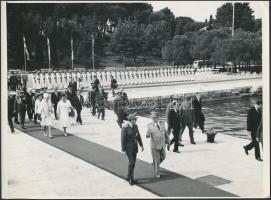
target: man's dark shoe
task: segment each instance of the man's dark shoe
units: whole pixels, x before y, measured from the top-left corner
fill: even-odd
[[[196,143],[193,141],[190,143],[195,145]]]
[[[167,150],[170,151],[170,145],[167,145]]]
[[[259,157],[255,159],[259,161],[261,162],[264,161]]]
[[[129,180],[129,183],[132,187],[134,185],[134,181],[133,180]]]
[[[183,147],[184,145],[180,143],[178,143],[178,147],[179,146]]]
[[[177,153],[181,153],[181,152],[177,150],[173,150],[173,152]]]
[[[248,151],[244,145],[243,147],[245,151],[246,155],[248,155]]]

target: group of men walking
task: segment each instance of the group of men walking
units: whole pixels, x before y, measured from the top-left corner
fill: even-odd
[[[181,143],[185,128],[188,127],[189,133],[190,143],[194,145],[196,144],[194,137],[194,131],[198,126],[204,134],[206,131],[204,127],[205,118],[202,109],[202,100],[199,92],[192,98],[190,97],[186,98],[181,102],[174,100],[169,103],[166,110],[166,115],[167,129],[164,122],[159,119],[159,112],[151,112],[152,122],[147,125],[146,138],[150,138],[150,147],[153,160],[152,163],[154,170],[154,174],[156,178],[160,178],[160,164],[166,159],[166,149],[170,150],[171,145],[174,145],[173,152],[180,153],[179,146],[185,146]],[[125,112],[126,108],[129,104],[128,95],[122,90],[116,91],[117,83],[113,77],[111,77],[111,87],[113,96],[115,96],[114,103],[114,111],[117,117],[117,122],[121,130],[121,148],[124,154],[127,155],[129,161],[127,179],[130,185],[134,185],[136,182],[134,179],[134,171],[138,149],[138,144],[144,152],[144,148],[137,124],[137,113],[131,113],[129,114]],[[12,118],[15,117],[15,123],[21,124],[21,128],[25,129],[25,116],[27,112],[30,122],[33,118],[36,125],[37,120],[41,120],[41,107],[43,96],[48,99],[48,95],[42,95],[46,92],[46,88],[34,92],[30,89],[23,88],[23,90],[10,93],[8,100],[8,120],[12,133],[14,133],[14,128]],[[247,118],[247,130],[251,132],[252,142],[243,147],[246,154],[253,148],[255,148],[255,157],[258,161],[262,161],[260,154],[259,142],[262,142],[262,113],[261,111],[262,103],[259,99],[254,106],[249,110]],[[58,118],[57,110],[59,101],[63,95],[70,101],[71,107],[76,109],[77,116],[76,121],[82,125],[81,110],[86,104],[80,90],[77,90],[77,82],[71,81],[65,94],[61,94],[56,88],[51,94],[51,101],[53,108],[56,121]],[[98,118],[105,119],[105,111],[107,96],[96,76],[93,81],[87,96],[92,108],[92,116],[98,112]],[[174,137],[170,140],[171,132]],[[125,119],[127,123],[123,124]]]
[[[182,139],[183,133],[186,127],[188,127],[189,131],[189,135],[191,144],[196,144],[195,142],[193,132],[194,134],[194,128],[196,128],[199,126],[203,133],[207,132],[204,128],[204,124],[205,118],[203,113],[202,112],[202,103],[201,96],[198,92],[194,98],[190,98],[190,97],[184,99],[183,102],[179,102],[175,100],[172,101],[168,104],[166,112],[166,117],[168,125],[168,131],[169,133],[173,133],[173,138],[167,146],[168,150],[170,150],[170,145],[174,144],[173,152],[180,153],[178,149],[179,146],[185,146],[181,143]]]
[[[156,178],[160,178],[160,164],[166,159],[166,147],[169,151],[170,145],[174,144],[173,152],[180,153],[177,146],[185,146],[180,143],[182,141],[182,137],[185,127],[187,126],[189,130],[189,135],[191,144],[196,144],[193,135],[193,128],[197,128],[198,125],[204,134],[205,133],[204,124],[205,118],[202,112],[202,102],[200,94],[198,92],[193,99],[187,98],[179,105],[177,101],[173,101],[169,104],[166,112],[168,125],[168,129],[167,130],[163,121],[159,120],[159,112],[151,112],[152,122],[147,125],[146,138],[150,138],[150,142],[151,152],[153,160],[152,164],[154,168],[154,174]],[[129,161],[127,179],[130,185],[134,185],[136,182],[134,179],[134,171],[138,149],[138,144],[144,152],[144,148],[137,124],[136,125],[137,119],[136,113],[132,113],[126,117],[127,123],[122,126],[121,133],[121,148],[123,153],[127,156]],[[257,100],[254,106],[248,111],[247,122],[247,130],[251,132],[252,142],[245,146],[244,147],[246,154],[253,148],[255,148],[255,157],[258,161],[262,161],[260,154],[259,141],[262,145],[262,115],[261,110],[262,104],[262,100]],[[169,134],[173,132],[173,138],[170,140]]]

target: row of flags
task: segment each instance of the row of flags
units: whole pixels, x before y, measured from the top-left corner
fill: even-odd
[[[29,52],[28,52],[26,44],[25,36],[23,35],[24,51],[24,59],[26,59],[25,62],[25,71],[26,69],[26,60],[30,60]],[[51,59],[50,48],[50,42],[49,37],[47,37],[47,42],[48,52],[49,70],[50,68]],[[71,36],[71,52],[72,68],[73,68],[74,53],[73,50],[73,39]],[[94,36],[92,36],[92,54],[93,68],[94,70]]]
[[[24,52],[24,57],[26,58],[23,58],[29,61],[30,59],[30,57],[26,44],[25,36],[23,35]],[[48,52],[49,68],[50,68],[51,55],[50,52],[50,41],[48,36],[47,38],[47,42]],[[71,60],[74,60],[73,43],[73,38],[71,38]]]

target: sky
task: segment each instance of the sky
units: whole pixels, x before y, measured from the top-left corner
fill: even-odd
[[[218,8],[227,2],[227,1],[151,1],[147,2],[150,3],[153,7],[153,11],[158,11],[166,7],[167,7],[174,13],[175,17],[182,16],[190,17],[196,21],[203,22],[206,20],[204,19],[209,19],[209,17],[212,13],[214,19],[215,17],[217,8]],[[269,2],[268,1],[262,2],[264,1],[249,1],[250,6],[254,13],[255,19],[262,18],[263,12],[265,10],[268,12],[269,5],[268,7]]]

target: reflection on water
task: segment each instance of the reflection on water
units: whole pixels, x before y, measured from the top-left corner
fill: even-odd
[[[231,135],[237,137],[249,139],[250,137],[246,129],[246,121],[247,113],[251,106],[253,106],[253,101],[257,97],[248,97],[250,98],[232,99],[225,100],[213,102],[203,102],[203,112],[206,119],[205,123],[206,129],[212,127],[217,131],[215,132]],[[137,113],[142,116],[149,117],[150,111],[145,110],[141,110]],[[165,113],[166,105],[163,105],[163,108],[159,111],[162,119],[165,120]]]

